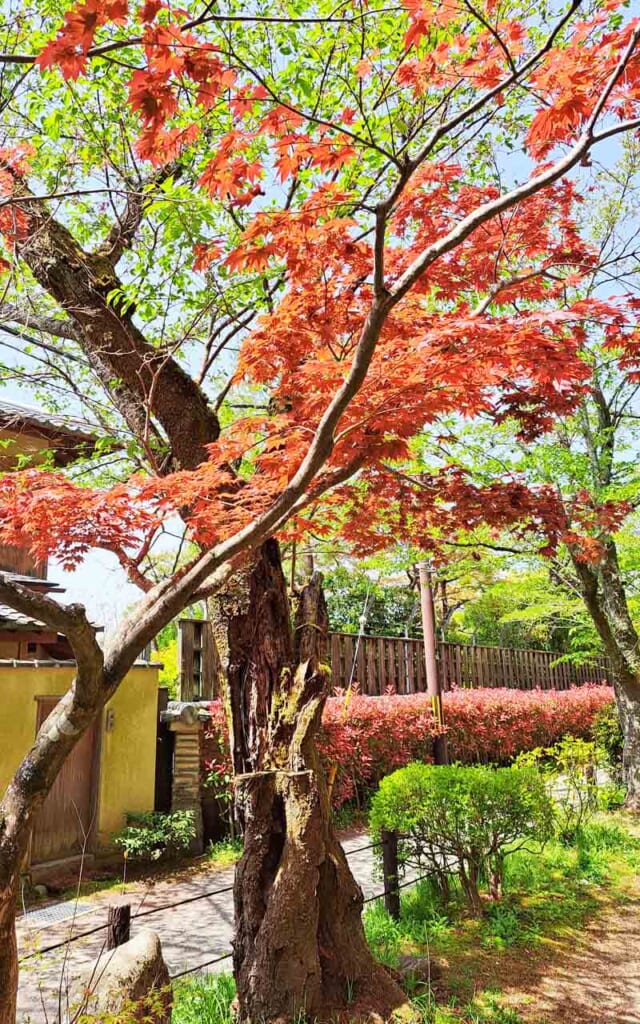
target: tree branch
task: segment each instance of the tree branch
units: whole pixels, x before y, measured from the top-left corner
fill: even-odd
[[[3,573],[0,577],[0,599],[18,612],[42,622],[66,636],[72,647],[79,671],[85,668],[95,669],[96,664],[102,664],[102,651],[97,642],[95,628],[89,623],[84,606],[75,603],[64,606],[51,598],[19,583]]]

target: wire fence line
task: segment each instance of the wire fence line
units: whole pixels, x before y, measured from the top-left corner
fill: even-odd
[[[362,904],[368,904],[400,890],[417,884],[431,877],[427,874],[417,877],[396,885],[390,889],[385,888],[380,892],[364,899]],[[213,959],[184,970],[172,975],[170,980],[175,980],[197,972],[207,967],[221,962],[232,957],[234,952],[229,952]]]
[[[383,898],[409,886],[413,886],[431,877],[429,874],[425,874],[415,878],[414,878],[402,883],[396,884],[391,888],[385,888],[380,892],[364,899],[362,903],[367,904],[376,900]]]
[[[210,898],[233,891],[234,886],[230,885],[221,889],[210,891],[170,903],[166,904],[133,914],[131,920],[135,920],[141,918],[180,906],[192,903],[205,898]]]
[[[233,891],[234,885],[229,885],[222,888],[208,891],[189,897],[145,910],[139,910],[131,916],[131,921],[138,920],[154,914],[169,910],[207,898],[212,898]],[[18,960],[19,964],[67,946],[72,943],[93,936],[109,927],[108,921],[90,929],[70,935],[65,939],[25,954]],[[192,968],[178,973],[172,976],[172,980],[197,971],[229,958],[233,955],[232,951]],[[344,852],[347,858],[356,854],[379,848],[384,845],[382,839]],[[391,890],[383,889],[381,893],[363,900],[365,904],[381,898],[388,894]],[[422,879],[417,879],[394,887],[399,889]]]
[[[176,973],[170,976],[171,981],[178,979],[197,972],[204,969],[206,967],[220,963],[232,957],[234,953],[228,952],[213,959],[205,962],[194,967]]]

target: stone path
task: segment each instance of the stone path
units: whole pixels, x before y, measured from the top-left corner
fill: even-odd
[[[135,919],[132,923],[132,936],[142,927],[150,927],[160,935],[166,962],[172,975],[204,963],[230,951],[233,927],[232,893],[228,891]],[[103,951],[104,931],[98,933],[50,953],[38,953],[21,963],[18,1015],[18,1024],[54,1024],[58,1016],[59,995],[63,1004],[71,982]],[[126,901],[131,903],[133,916],[214,890],[228,889],[233,883],[233,869],[204,869],[175,878],[160,880],[145,888],[140,882],[127,887]],[[106,922],[109,906],[122,901],[124,897],[117,891],[112,890],[92,897],[93,911],[78,917],[74,923],[67,921],[36,928],[23,916],[18,925],[19,953],[21,957],[62,941],[72,933],[85,932]],[[367,835],[356,835],[343,841],[350,865],[367,898],[382,891],[382,881],[373,877],[374,850],[349,853],[369,844]],[[227,960],[206,969],[211,970],[229,970],[231,962]]]

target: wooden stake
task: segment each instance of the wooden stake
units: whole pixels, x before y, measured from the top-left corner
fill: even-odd
[[[129,941],[130,935],[131,904],[121,904],[115,906],[109,907],[108,913],[107,936],[106,948],[109,950],[113,949]]]
[[[398,837],[396,832],[383,830],[381,834],[382,844],[384,889],[384,900],[385,908],[393,920],[399,920],[400,914],[400,896],[398,886]]]

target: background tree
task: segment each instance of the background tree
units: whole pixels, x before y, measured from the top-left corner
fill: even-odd
[[[0,599],[68,635],[77,660],[75,682],[43,727],[0,803],[0,1021],[12,1021],[15,1007],[15,895],[31,822],[69,751],[118,686],[138,653],[183,608],[214,593],[226,681],[238,805],[245,818],[245,850],[237,875],[235,968],[242,1020],[322,1016],[347,1008],[386,1013],[405,997],[366,949],[360,920],[361,898],[330,825],[326,795],[312,746],[327,688],[321,652],[308,639],[322,633],[325,611],[314,581],[301,595],[294,645],[276,532],[304,533],[306,511],[336,513],[331,492],[357,474],[342,531],[349,540],[358,506],[391,503],[386,462],[404,457],[416,426],[458,413],[510,414],[532,436],[573,403],[585,373],[577,351],[587,317],[615,315],[604,301],[563,303],[565,277],[583,271],[588,255],[573,222],[573,188],[564,180],[598,144],[639,126],[636,108],[638,27],[609,3],[581,13],[579,0],[542,8],[535,23],[518,5],[427,4],[400,12],[349,5],[275,6],[250,15],[239,5],[171,10],[159,0],[129,8],[124,0],[87,0],[68,9],[61,27],[46,4],[5,23],[0,224],[6,245],[5,329],[20,346],[5,371],[62,401],[71,395],[123,443],[100,487],[43,472],[5,477],[0,487],[3,538],[74,564],[91,546],[111,549],[146,595],[101,651],[83,609],[36,595],[7,578],[0,579]],[[161,530],[179,518],[199,553],[160,583],[148,577],[146,563]],[[490,155],[502,144],[529,153],[523,166]],[[524,317],[507,305],[517,296],[528,306]]]

